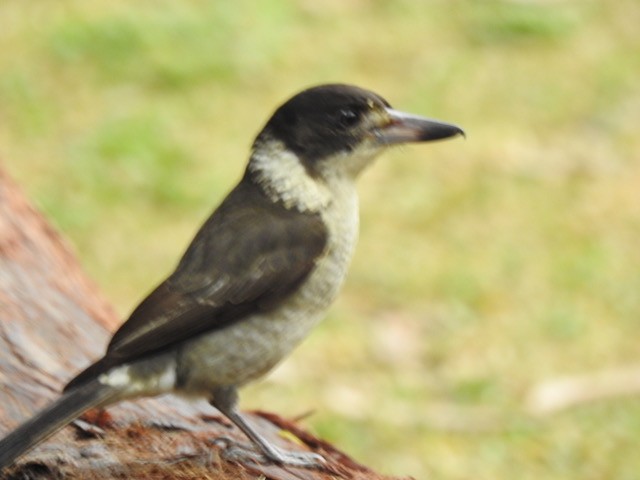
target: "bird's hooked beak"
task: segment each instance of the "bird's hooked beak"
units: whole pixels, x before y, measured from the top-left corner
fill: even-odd
[[[388,118],[388,122],[384,125],[376,128],[375,135],[378,141],[383,145],[393,145],[405,143],[424,142],[438,140],[460,135],[465,136],[465,132],[459,127],[455,125],[402,112],[389,108],[385,108]]]

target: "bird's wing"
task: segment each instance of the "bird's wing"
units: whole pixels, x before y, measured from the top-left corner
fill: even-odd
[[[98,362],[92,371],[73,381],[74,385],[113,367],[159,351],[202,333],[225,327],[255,312],[268,310],[288,295],[308,276],[326,246],[327,232],[319,216],[291,212],[280,205],[268,201],[259,188],[244,179],[202,227],[187,250],[175,272],[142,301],[129,318],[113,336],[104,359]]]

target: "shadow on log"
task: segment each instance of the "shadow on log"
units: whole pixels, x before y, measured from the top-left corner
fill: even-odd
[[[5,434],[56,397],[66,381],[100,355],[119,319],[91,281],[85,275],[64,241],[29,203],[7,174],[0,169],[0,437]],[[361,479],[380,479],[384,478],[352,460],[329,444],[305,432],[293,422],[268,413],[254,411],[249,418],[268,439],[289,449],[313,451],[327,458],[326,472],[269,465],[228,463],[221,455],[223,444],[221,437],[246,442],[242,434],[204,402],[191,404],[168,395],[160,398],[121,403],[105,412],[90,412],[23,457],[0,476],[7,479],[63,478],[102,479],[111,478],[152,479],[327,479],[332,478]]]

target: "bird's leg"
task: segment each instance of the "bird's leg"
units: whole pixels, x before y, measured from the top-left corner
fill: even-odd
[[[310,468],[321,468],[327,463],[322,456],[309,452],[294,452],[283,450],[270,443],[250,426],[237,409],[237,391],[235,387],[223,387],[215,390],[213,398],[210,403],[237,426],[261,451],[262,455],[248,448],[237,446],[226,449],[225,455],[233,460],[252,460],[262,463],[270,461],[282,465]]]

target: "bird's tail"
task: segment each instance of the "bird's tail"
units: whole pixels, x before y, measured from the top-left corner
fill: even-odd
[[[110,386],[101,384],[96,379],[77,388],[67,391],[57,400],[48,406],[33,417],[21,425],[0,441],[0,470],[10,465],[20,456],[36,445],[44,440],[78,417],[88,409],[108,404],[119,394],[118,390]]]

